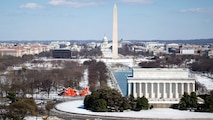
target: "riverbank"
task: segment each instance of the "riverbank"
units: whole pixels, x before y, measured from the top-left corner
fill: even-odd
[[[118,90],[123,96],[123,93],[118,83],[118,82],[115,77],[113,73],[113,69],[109,66],[107,66],[108,71],[109,75],[109,77],[108,82],[107,82],[109,87],[113,89],[114,89]]]

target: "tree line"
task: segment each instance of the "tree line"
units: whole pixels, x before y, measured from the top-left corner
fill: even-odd
[[[205,94],[207,95],[201,95],[197,96],[195,92],[191,92],[189,95],[187,92],[184,92],[183,96],[181,98],[179,103],[179,107],[177,107],[181,110],[191,110],[201,112],[213,112],[213,90],[212,92],[211,90],[209,95]],[[205,101],[202,103],[197,102],[199,101],[198,97],[199,97]]]
[[[101,61],[97,62],[96,60],[92,60],[88,61],[85,61],[83,64],[87,66],[88,70],[88,82],[89,80],[90,91],[94,91],[98,89],[99,88],[107,86],[107,81],[109,78],[109,73],[107,67],[105,63]]]
[[[22,68],[17,70],[10,70],[6,75],[2,75],[1,77],[0,92],[0,96],[3,97],[9,92],[7,91],[13,91],[16,93],[20,93],[18,94],[24,96],[27,94],[32,94],[37,93],[41,91],[47,92],[49,96],[49,94],[51,90],[56,90],[56,92],[59,88],[66,87],[70,87],[78,89],[80,89],[79,83],[83,78],[85,70],[88,69],[88,77],[90,89],[92,91],[104,86],[107,86],[107,81],[109,78],[108,71],[107,67],[104,62],[100,61],[98,62],[95,60],[85,61],[84,64],[80,64],[76,62],[70,62],[62,61],[58,60],[60,61],[53,61],[51,62],[53,69],[32,69],[25,67],[27,66],[22,66]],[[45,62],[41,60],[38,60],[27,59],[24,57],[19,61],[23,61],[21,62],[17,62],[20,64],[25,61],[30,60],[31,63],[36,64],[45,64]],[[8,58],[13,58],[12,62],[15,58],[19,59],[20,58],[9,56],[5,56],[5,63]],[[8,59],[8,62],[7,67],[11,65],[13,66],[17,63],[15,62],[12,64]]]
[[[85,70],[88,69],[88,73],[89,85],[92,91],[96,90],[103,87],[103,86],[107,86],[107,80],[109,79],[108,75],[108,71],[105,63],[92,60],[84,62],[84,64],[80,64],[76,62],[68,62],[58,60],[60,61],[51,61],[52,69],[31,69],[24,66],[17,70],[13,70],[7,71],[7,74],[1,75],[0,93],[0,97],[3,98],[6,96],[11,102],[9,105],[0,106],[0,112],[1,116],[5,118],[16,119],[23,119],[24,116],[29,115],[35,115],[42,110],[35,108],[36,106],[32,98],[27,98],[27,95],[31,95],[40,94],[41,92],[45,92],[49,95],[51,91],[58,91],[58,89],[69,87],[80,89],[79,83],[83,78]],[[34,64],[41,64],[39,65],[45,64],[45,61],[21,58],[20,62],[14,62],[13,64],[8,61],[7,67],[11,66],[15,66],[17,63],[20,67],[24,61],[28,60]],[[47,109],[52,105],[48,104]],[[7,58],[7,59],[11,57],[11,55]],[[13,60],[15,60],[15,56]],[[16,108],[20,107],[20,109]]]
[[[16,99],[15,101],[11,101],[13,102],[9,105],[0,105],[0,119],[7,120],[9,119],[14,120],[22,120],[27,116],[25,115],[36,116],[38,115],[38,109],[34,100],[35,99],[29,98],[21,98],[17,99],[14,97],[14,93],[13,96],[11,92],[11,94],[7,96],[12,98],[9,99]]]
[[[0,116],[4,119],[15,119],[17,120],[22,119],[27,115],[37,115],[39,111],[42,112],[43,110],[37,108],[34,99],[28,96],[31,95],[40,94],[41,92],[45,92],[49,95],[51,91],[58,91],[58,89],[61,89],[65,87],[70,87],[78,89],[81,89],[79,85],[79,83],[82,79],[84,75],[85,74],[83,74],[86,68],[85,66],[76,62],[56,61],[53,62],[51,62],[52,66],[56,66],[58,67],[52,67],[55,69],[32,69],[28,68],[25,66],[23,66],[19,69],[7,71],[7,74],[2,74],[0,77],[0,96],[1,100],[5,100],[5,102],[8,98],[11,103],[7,104],[7,102],[2,105],[0,105]],[[37,64],[45,64],[45,62],[40,60],[31,60],[32,63]],[[46,109],[48,110],[52,104],[51,105],[47,104],[48,105]],[[23,62],[18,62],[19,65]],[[8,62],[7,66],[11,65]],[[15,63],[13,63],[13,66],[15,66]],[[15,56],[14,59],[15,61]]]
[[[58,68],[47,70],[43,69],[39,69],[33,70],[35,69],[29,69],[23,66],[20,70],[9,71],[9,73],[5,75],[1,81],[2,83],[0,87],[0,92],[1,97],[2,97],[9,92],[7,91],[13,91],[20,94],[24,96],[27,94],[34,94],[34,93],[43,91],[48,93],[49,96],[51,90],[55,90],[56,91],[60,88],[66,87],[70,87],[80,89],[79,83],[82,79],[84,70],[85,70],[85,66],[78,64],[80,63],[74,62],[62,62],[63,66],[62,68]]]
[[[27,61],[29,61],[33,59],[34,57],[31,55],[23,55],[22,57],[18,57],[6,55],[4,56],[0,56],[0,72],[4,72],[9,66],[13,66],[18,64],[22,64],[26,62]]]
[[[202,59],[198,59],[193,63],[190,65],[190,69],[194,71],[202,72],[209,73],[213,74],[213,59],[209,58],[204,58]]]
[[[21,97],[16,96],[16,93],[10,91],[6,97],[12,102],[8,105],[2,104],[0,106],[0,119],[7,120],[9,119],[14,120],[22,120],[27,116],[31,116],[46,115],[50,116],[49,115],[50,110],[54,107],[55,103],[53,101],[49,101],[45,104],[45,108],[41,107],[38,107],[35,102],[33,98]],[[47,111],[48,113],[45,112]]]
[[[166,55],[161,58],[156,56],[150,61],[140,62],[138,65],[143,68],[165,68],[180,67],[189,68],[193,70],[194,71],[206,71],[211,72],[213,67],[212,68],[213,59],[207,57],[191,55]]]

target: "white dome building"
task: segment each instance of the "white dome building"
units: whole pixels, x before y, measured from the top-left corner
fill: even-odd
[[[108,37],[107,39],[106,34],[103,39],[103,44],[108,44]]]
[[[103,38],[103,39],[102,43],[100,47],[103,54],[103,57],[106,58],[112,58],[112,53],[111,46],[112,48],[112,43],[108,43],[108,38],[107,40],[106,34]]]

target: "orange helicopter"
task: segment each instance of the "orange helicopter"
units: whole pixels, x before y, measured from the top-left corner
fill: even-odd
[[[67,96],[86,96],[87,95],[89,91],[89,87],[87,86],[83,89],[85,90],[80,91],[74,90],[76,89],[70,88],[70,87],[66,89],[61,93],[58,95]]]

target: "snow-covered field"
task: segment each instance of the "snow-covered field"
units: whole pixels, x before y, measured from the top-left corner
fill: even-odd
[[[213,79],[209,78],[205,76],[203,76],[200,74],[195,74],[195,77],[196,81],[202,84],[206,87],[207,90],[213,90]]]
[[[213,120],[213,113],[203,113],[199,112],[181,111],[177,110],[168,108],[154,108],[150,110],[144,110],[137,112],[133,111],[117,112],[95,112],[89,111],[85,109],[83,109],[83,101],[81,100],[78,100],[74,101],[66,102],[56,105],[56,109],[67,112],[84,114],[95,115],[110,116],[121,117],[125,117],[142,118],[160,118],[175,119],[192,118],[212,118]]]

